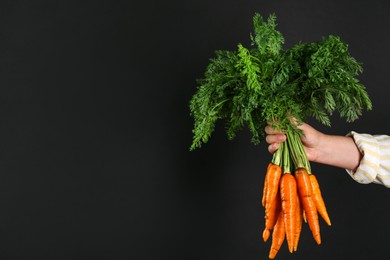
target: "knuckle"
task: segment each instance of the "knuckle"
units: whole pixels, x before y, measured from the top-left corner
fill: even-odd
[[[265,139],[268,144],[274,143],[272,142],[273,140],[273,136],[269,135],[267,135]]]

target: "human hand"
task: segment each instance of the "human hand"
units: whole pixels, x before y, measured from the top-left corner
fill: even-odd
[[[324,135],[306,123],[303,123],[297,126],[304,133],[301,137],[302,142],[304,146],[305,151],[309,161],[316,161],[318,158],[319,150],[321,138]],[[277,131],[268,124],[265,129],[266,134],[266,141],[269,145],[268,150],[270,153],[274,153],[279,147],[279,143],[286,141],[286,135],[279,131]]]

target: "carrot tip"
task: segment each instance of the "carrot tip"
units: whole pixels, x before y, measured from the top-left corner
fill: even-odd
[[[268,239],[270,235],[270,231],[268,229],[264,229],[263,234],[263,239],[265,243]]]
[[[321,243],[321,237],[318,235],[315,237],[314,238],[318,245],[322,244]]]
[[[271,248],[269,255],[269,259],[274,259],[278,252],[279,251],[273,248]]]

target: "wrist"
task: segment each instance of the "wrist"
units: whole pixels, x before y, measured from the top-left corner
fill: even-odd
[[[341,168],[352,170],[356,170],[360,163],[362,155],[356,145],[352,137],[347,136],[343,136],[329,135],[321,133],[318,139],[318,146],[315,159],[315,162],[329,165]]]

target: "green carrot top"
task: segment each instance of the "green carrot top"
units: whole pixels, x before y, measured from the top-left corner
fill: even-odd
[[[363,109],[371,110],[372,105],[364,86],[360,83],[357,77],[362,71],[362,66],[348,53],[348,45],[341,41],[339,37],[331,35],[313,43],[299,43],[288,49],[283,49],[284,38],[280,32],[276,30],[276,16],[271,14],[266,22],[259,13],[253,17],[254,35],[250,36],[252,43],[252,48],[247,48],[239,43],[236,51],[219,50],[215,52],[215,57],[211,58],[202,79],[198,79],[199,85],[190,102],[190,112],[194,119],[193,140],[190,150],[194,150],[208,141],[214,129],[217,120],[222,119],[226,124],[227,135],[229,139],[234,138],[237,132],[245,126],[249,128],[252,134],[252,142],[257,145],[265,136],[264,129],[268,122],[275,128],[285,132],[291,131],[298,132],[297,128],[291,122],[291,117],[298,119],[298,124],[307,118],[312,117],[329,126],[330,122],[329,116],[336,110],[348,123],[356,120],[362,113]]]

